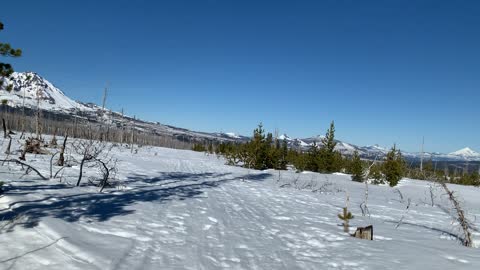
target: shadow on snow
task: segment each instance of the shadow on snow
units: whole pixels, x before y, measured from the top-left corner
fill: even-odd
[[[213,188],[230,181],[247,179],[251,181],[262,181],[272,175],[268,173],[252,174],[234,177],[227,173],[220,174],[214,173],[202,173],[163,172],[157,177],[148,177],[144,175],[131,175],[125,182],[133,185],[131,189],[120,191],[113,191],[109,193],[85,193],[66,195],[58,194],[58,190],[73,188],[66,185],[43,185],[21,186],[10,188],[5,195],[16,195],[33,192],[39,189],[57,190],[56,194],[49,194],[45,197],[37,200],[12,202],[6,209],[0,210],[0,220],[7,221],[22,216],[21,221],[15,223],[10,227],[11,231],[14,226],[21,225],[27,228],[35,227],[43,217],[52,217],[62,219],[69,222],[75,222],[82,218],[92,221],[102,222],[116,216],[128,215],[136,211],[128,206],[141,202],[155,202],[162,203],[173,200],[183,200],[200,196],[206,189]]]

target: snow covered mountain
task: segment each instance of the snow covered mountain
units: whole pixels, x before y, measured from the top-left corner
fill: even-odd
[[[59,119],[71,120],[76,119],[80,119],[85,120],[91,123],[108,123],[114,126],[119,127],[126,125],[133,126],[137,131],[153,133],[160,136],[174,137],[182,142],[212,140],[223,141],[244,141],[246,137],[234,134],[198,132],[159,123],[146,121],[108,110],[102,110],[102,108],[92,103],[84,103],[72,100],[50,82],[35,72],[15,72],[9,78],[5,80],[5,85],[11,85],[13,90],[9,91],[4,89],[0,91],[0,100],[7,100],[7,106],[11,107],[15,110],[24,107],[28,109],[36,110],[37,107],[49,114],[60,115]]]
[[[36,109],[38,104],[39,108],[56,114],[61,114],[76,117],[80,116],[94,122],[107,122],[118,126],[126,122],[133,123],[138,130],[147,130],[160,135],[164,135],[176,137],[183,141],[188,140],[245,141],[249,140],[249,137],[240,135],[232,132],[221,132],[213,133],[193,131],[168,125],[161,124],[157,122],[150,122],[126,116],[116,112],[110,111],[103,112],[100,107],[92,103],[84,103],[72,100],[50,82],[34,72],[14,72],[10,78],[6,80],[6,84],[12,85],[12,91],[0,90],[0,100],[7,100],[7,105],[16,108],[20,108],[24,106],[32,109]],[[356,149],[362,157],[371,159],[384,157],[389,149],[377,145],[369,146],[359,146],[341,141],[337,141],[336,149],[344,155],[351,155]],[[480,161],[480,154],[467,147],[466,148],[447,154],[435,153],[424,153],[423,156],[427,161],[429,159],[441,161]],[[286,134],[281,134],[278,139],[287,141],[290,146],[300,149],[307,149],[314,143],[322,147],[321,139],[324,137],[320,135],[303,139],[290,137]],[[406,158],[420,160],[421,153],[402,152]]]
[[[336,150],[345,155],[352,155],[356,151],[364,158],[372,159],[376,158],[379,159],[384,157],[389,152],[389,148],[378,146],[380,145],[360,146],[337,140]],[[423,153],[424,160],[445,161],[480,161],[480,153],[477,152],[467,147],[465,148],[448,154],[444,154],[436,152],[429,153],[427,152]],[[302,139],[298,139],[292,138],[285,134],[278,136],[280,140],[286,139],[290,146],[295,147],[299,147],[305,150],[312,146],[314,142],[318,146],[322,146],[322,141],[323,136],[318,135],[318,136]],[[415,160],[420,160],[422,154],[419,152],[408,152],[402,151],[403,156],[408,159]]]
[[[461,149],[457,151],[450,153],[449,155],[461,157],[469,159],[476,158],[480,158],[480,153],[474,151],[468,147]]]
[[[69,98],[59,89],[36,73],[32,72],[24,72],[22,73],[14,72],[10,78],[6,79],[6,85],[12,85],[12,90],[9,92],[5,90],[0,91],[0,100],[7,100],[7,104],[12,107],[20,107],[24,106],[30,108],[37,108],[37,103],[40,109],[58,111],[69,113],[77,111],[93,111],[94,109],[86,106]]]

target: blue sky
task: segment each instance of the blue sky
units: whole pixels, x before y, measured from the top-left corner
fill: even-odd
[[[263,122],[268,131],[278,130],[295,137],[307,137],[325,133],[331,120],[336,120],[337,138],[360,145],[379,144],[387,147],[396,142],[403,150],[417,151],[425,135],[426,150],[448,152],[467,146],[480,151],[480,29],[480,2],[476,1],[259,1],[90,1],[32,1],[3,2],[0,17],[6,28],[0,34],[0,39],[24,50],[23,58],[11,60],[17,71],[35,71],[49,80],[71,97],[83,101],[101,103],[103,88],[108,80],[110,90],[107,106],[114,110],[125,109],[126,113],[142,118],[196,130],[233,132],[249,135],[259,122]]]

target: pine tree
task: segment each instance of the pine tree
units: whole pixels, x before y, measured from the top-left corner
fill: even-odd
[[[279,161],[278,163],[279,157],[279,152],[275,149],[277,148],[272,147],[273,143],[273,134],[271,133],[267,133],[267,135],[263,144],[264,151],[266,152],[266,155],[264,163],[264,167],[267,168],[277,168]]]
[[[208,146],[208,153],[213,154],[214,152],[213,145],[211,142]]]
[[[282,142],[282,145],[280,151],[280,164],[279,169],[284,170],[288,169],[287,168],[288,160],[288,143],[286,139],[284,138]]]
[[[10,57],[17,57],[21,56],[22,52],[20,49],[13,49],[9,43],[0,43],[0,54],[1,56]],[[0,89],[2,88],[5,78],[10,76],[13,72],[13,67],[9,64],[0,62]],[[4,25],[0,21],[0,31],[4,30]],[[12,90],[11,86],[7,86],[6,90]]]
[[[314,141],[310,147],[306,155],[305,160],[305,169],[314,172],[318,172],[318,165],[319,161],[320,153],[319,149],[315,141]]]
[[[248,144],[249,152],[251,159],[251,163],[249,167],[259,170],[267,169],[266,162],[268,155],[267,151],[265,133],[261,122],[254,131],[253,137],[252,141]]]
[[[374,180],[373,183],[374,184],[378,185],[379,184],[383,184],[384,182],[384,177],[382,173],[382,166],[379,164],[375,164],[371,166],[368,177]]]
[[[351,161],[350,168],[350,169],[352,176],[352,180],[358,182],[363,182],[364,178],[364,174],[362,162],[358,153],[358,151],[355,151]]]
[[[404,170],[404,162],[400,151],[397,151],[395,144],[387,155],[386,159],[383,165],[383,172],[385,176],[385,178],[389,183],[391,187],[396,186],[403,176]]]
[[[328,129],[324,138],[322,138],[322,143],[323,147],[320,150],[320,157],[318,167],[318,171],[326,173],[332,173],[337,171],[340,169],[341,159],[341,155],[334,150],[337,144],[335,141],[335,130],[334,121],[332,121],[329,129]]]
[[[349,232],[349,220],[354,218],[354,216],[348,211],[347,207],[344,207],[343,210],[343,214],[338,214],[339,219],[343,220],[344,232]]]
[[[206,150],[205,146],[204,145],[199,143],[195,143],[192,147],[193,152],[194,151],[201,152],[205,152]]]

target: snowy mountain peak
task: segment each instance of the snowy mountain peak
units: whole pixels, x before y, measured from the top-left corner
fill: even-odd
[[[91,111],[92,109],[81,104],[67,97],[63,92],[41,76],[34,72],[14,72],[6,81],[5,85],[12,85],[12,91],[0,90],[0,100],[7,100],[8,105],[14,107],[21,107],[25,104],[25,107],[36,108],[37,106],[37,101],[40,108],[46,110],[51,110],[69,112],[76,110]]]
[[[459,150],[451,153],[449,154],[451,155],[465,157],[480,157],[480,153],[476,152],[468,147],[466,147],[464,148]]]
[[[235,133],[231,132],[228,132],[224,133],[224,134],[231,138],[234,138],[237,139],[241,137]]]
[[[290,138],[287,134],[281,134],[283,135],[278,136],[278,140],[285,140],[290,141],[294,139]]]

